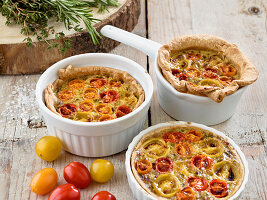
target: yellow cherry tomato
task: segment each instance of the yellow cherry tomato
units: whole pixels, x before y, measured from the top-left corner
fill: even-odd
[[[36,144],[35,147],[35,151],[38,156],[42,159],[46,161],[52,161],[58,158],[61,152],[61,142],[57,137],[51,136],[44,136],[46,137],[42,137]]]
[[[57,179],[58,179],[57,173],[54,169],[50,168],[45,168],[41,170],[34,175],[31,182],[31,191],[39,195],[44,195],[48,193],[52,190],[53,190],[57,183]]]
[[[91,165],[90,170],[91,176],[93,180],[99,183],[104,183],[110,180],[112,177],[114,173],[114,167],[112,163],[112,162],[106,160],[100,159],[96,159]]]

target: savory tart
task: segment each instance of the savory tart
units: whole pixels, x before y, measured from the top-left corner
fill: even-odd
[[[143,89],[139,83],[130,75],[127,72],[112,68],[95,66],[83,67],[72,67],[71,65],[64,69],[59,69],[59,78],[47,86],[44,92],[46,106],[53,112],[65,118],[77,121],[90,122],[99,122],[106,121],[121,117],[128,114],[141,105],[145,98]]]
[[[186,200],[205,199],[228,199],[236,193],[240,186],[244,178],[244,166],[238,154],[232,146],[223,138],[209,131],[190,125],[174,125],[157,129],[150,132],[143,136],[137,144],[134,149],[131,156],[131,166],[133,174],[140,185],[150,194],[158,199]]]
[[[191,36],[187,36],[176,38],[168,44],[161,47],[158,52],[158,64],[162,71],[163,75],[170,84],[178,91],[197,95],[206,96],[217,102],[221,102],[226,96],[234,93],[239,88],[253,83],[258,78],[258,72],[252,62],[239,50],[235,44],[231,44],[220,38],[209,35],[193,35]]]

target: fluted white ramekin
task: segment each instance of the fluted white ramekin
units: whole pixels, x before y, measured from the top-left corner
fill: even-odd
[[[241,185],[237,192],[231,197],[228,199],[231,200],[236,199],[244,189],[248,179],[249,172],[248,163],[243,153],[240,149],[238,145],[236,145],[234,141],[221,132],[215,129],[206,126],[201,124],[184,122],[182,121],[176,121],[174,122],[170,122],[158,124],[150,127],[144,130],[134,138],[132,142],[130,144],[126,153],[126,161],[125,159],[126,172],[130,188],[134,195],[136,199],[141,200],[157,200],[157,199],[146,192],[139,184],[135,178],[132,172],[131,165],[131,156],[133,151],[135,147],[143,136],[152,131],[160,128],[169,126],[178,125],[188,125],[198,127],[202,129],[207,130],[215,134],[220,136],[225,139],[225,141],[229,142],[231,146],[235,149],[239,156],[244,166],[244,177]]]
[[[150,106],[153,92],[153,84],[151,78],[144,68],[135,62],[127,58],[120,56],[111,54],[99,53],[88,53],[74,56],[64,59],[56,63],[46,70],[41,76],[36,86],[36,100],[47,127],[49,134],[57,137],[62,141],[64,150],[77,155],[88,157],[99,157],[111,155],[117,153],[126,149],[133,138],[136,135],[143,129],[146,119],[148,110]],[[49,83],[53,83],[58,77],[58,70],[61,68],[65,68],[70,64],[74,66],[84,67],[87,66],[100,66],[109,67],[125,71],[127,72],[137,80],[143,88],[145,93],[145,100],[137,109],[123,117],[108,121],[102,122],[83,122],[67,119],[55,114],[47,108],[44,102],[44,90]]]

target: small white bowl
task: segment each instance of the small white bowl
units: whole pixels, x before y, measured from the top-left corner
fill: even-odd
[[[158,124],[150,127],[144,130],[134,138],[132,142],[130,144],[126,153],[126,161],[125,159],[126,172],[130,188],[134,195],[136,199],[141,200],[157,200],[157,199],[146,192],[139,184],[136,180],[132,172],[131,165],[131,156],[134,149],[137,144],[144,135],[154,130],[164,127],[176,125],[188,125],[198,127],[202,129],[207,130],[215,134],[220,136],[225,139],[225,141],[229,142],[232,147],[236,150],[244,166],[244,178],[242,183],[240,187],[236,193],[231,197],[228,199],[231,200],[236,199],[244,189],[248,179],[249,172],[248,163],[243,153],[240,149],[239,146],[234,143],[234,141],[221,132],[215,129],[206,126],[201,124],[193,123],[188,124],[188,122],[178,121],[174,121],[176,122],[170,122]]]
[[[47,125],[48,133],[57,137],[62,141],[64,150],[77,155],[88,157],[98,157],[111,155],[117,153],[126,149],[133,138],[136,135],[142,130],[146,120],[148,110],[150,106],[153,92],[153,84],[149,75],[143,67],[131,60],[121,56],[111,54],[99,53],[88,53],[74,56],[64,59],[56,63],[46,70],[41,76],[36,86],[36,97],[38,106],[46,124]],[[70,64],[74,66],[84,67],[87,66],[98,66],[109,67],[125,71],[127,72],[137,80],[143,88],[145,93],[145,100],[137,109],[125,116],[113,120],[102,122],[82,122],[70,120],[57,115],[47,108],[44,102],[44,90],[49,83],[53,83],[58,77],[58,69],[65,68]]]

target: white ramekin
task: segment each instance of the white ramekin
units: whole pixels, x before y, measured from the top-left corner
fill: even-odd
[[[42,74],[36,86],[36,99],[41,113],[47,126],[48,133],[57,137],[62,141],[64,150],[77,155],[89,157],[98,157],[111,155],[120,152],[127,148],[133,137],[139,133],[143,128],[147,117],[147,113],[150,106],[153,92],[153,84],[149,75],[143,67],[131,60],[121,56],[111,54],[99,53],[90,53],[73,56],[62,60],[53,65]],[[101,122],[91,122],[89,123],[70,120],[57,115],[49,110],[44,103],[44,97],[43,93],[45,88],[49,83],[53,83],[58,77],[58,70],[61,68],[65,68],[69,65],[84,67],[87,66],[100,66],[109,67],[125,71],[127,72],[137,80],[143,88],[145,93],[145,101],[135,110],[129,114],[120,118],[109,121]]]
[[[137,49],[143,52],[149,56],[154,62],[154,68],[156,72],[157,82],[157,90],[158,100],[160,105],[165,112],[176,120],[191,121],[208,125],[213,125],[218,124],[230,118],[234,113],[237,105],[239,101],[247,86],[242,88],[238,89],[234,94],[226,96],[221,103],[217,103],[209,98],[207,97],[184,93],[178,92],[163,76],[158,66],[157,61],[157,56],[158,50],[162,45],[153,41],[147,39],[109,25],[105,25],[101,30],[101,33],[105,36],[118,41],[124,43]]]
[[[201,124],[193,123],[188,124],[188,122],[178,121],[174,121],[176,122],[170,122],[158,124],[150,127],[144,130],[134,138],[132,142],[130,144],[126,153],[126,161],[125,159],[126,172],[129,184],[130,187],[132,192],[136,199],[141,200],[156,200],[156,198],[147,193],[139,184],[136,180],[132,172],[131,165],[131,156],[134,149],[137,144],[144,135],[150,132],[159,128],[176,125],[188,125],[198,127],[202,129],[210,131],[215,134],[220,136],[230,143],[230,144],[237,152],[244,166],[244,178],[242,183],[240,187],[236,193],[231,197],[228,199],[231,200],[236,199],[244,189],[248,179],[249,172],[248,163],[243,153],[240,149],[239,146],[234,143],[234,141],[221,132],[215,129],[206,126]]]

